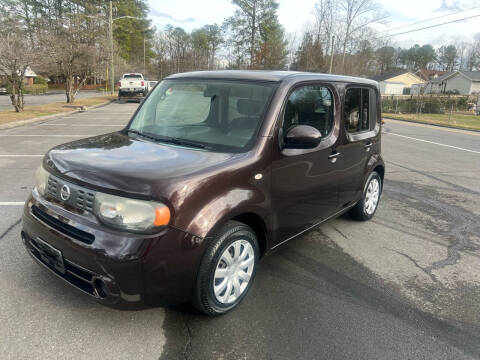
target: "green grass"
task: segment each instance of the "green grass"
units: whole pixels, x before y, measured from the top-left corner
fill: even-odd
[[[60,102],[41,105],[29,106],[25,106],[24,111],[18,113],[14,111],[13,106],[11,110],[4,111],[0,111],[0,124],[4,124],[22,120],[26,120],[42,116],[50,115],[76,110],[83,106],[87,107],[96,105],[115,99],[115,96],[98,96],[100,97],[95,97],[80,99],[76,100],[73,104],[67,104],[64,102]]]
[[[480,130],[480,116],[476,116],[472,114],[460,113],[456,113],[451,115],[447,114],[404,114],[382,113],[383,117],[387,119],[389,118],[391,119],[415,121],[427,124],[440,125],[452,127],[461,129]]]

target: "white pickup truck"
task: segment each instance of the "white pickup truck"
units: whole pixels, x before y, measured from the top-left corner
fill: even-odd
[[[119,82],[119,91],[118,95],[119,101],[121,98],[144,97],[147,95],[148,91],[147,81],[144,78],[142,74],[138,73],[124,73],[122,77]]]

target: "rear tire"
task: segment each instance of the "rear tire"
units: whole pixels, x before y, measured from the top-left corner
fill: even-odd
[[[381,195],[383,187],[382,179],[378,173],[374,171],[369,176],[365,184],[361,200],[350,210],[350,214],[353,219],[361,221],[367,221],[371,219],[374,215],[377,209],[378,205]]]
[[[253,282],[259,257],[259,246],[255,232],[248,225],[235,221],[230,221],[216,233],[208,246],[202,259],[192,300],[192,304],[200,311],[210,316],[215,316],[223,314],[233,309],[241,302],[248,292]]]

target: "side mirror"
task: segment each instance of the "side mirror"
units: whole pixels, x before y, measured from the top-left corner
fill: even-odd
[[[316,147],[320,142],[322,137],[320,131],[313,127],[308,125],[297,125],[289,129],[284,139],[283,148],[298,149],[311,149]]]

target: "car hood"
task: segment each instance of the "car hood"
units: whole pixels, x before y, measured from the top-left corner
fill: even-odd
[[[47,167],[65,178],[100,191],[104,190],[156,199],[169,198],[176,188],[188,182],[197,182],[209,174],[218,172],[243,154],[236,154],[218,153],[153,142],[131,137],[119,132],[109,134],[83,139],[55,147],[48,152],[46,156]]]

